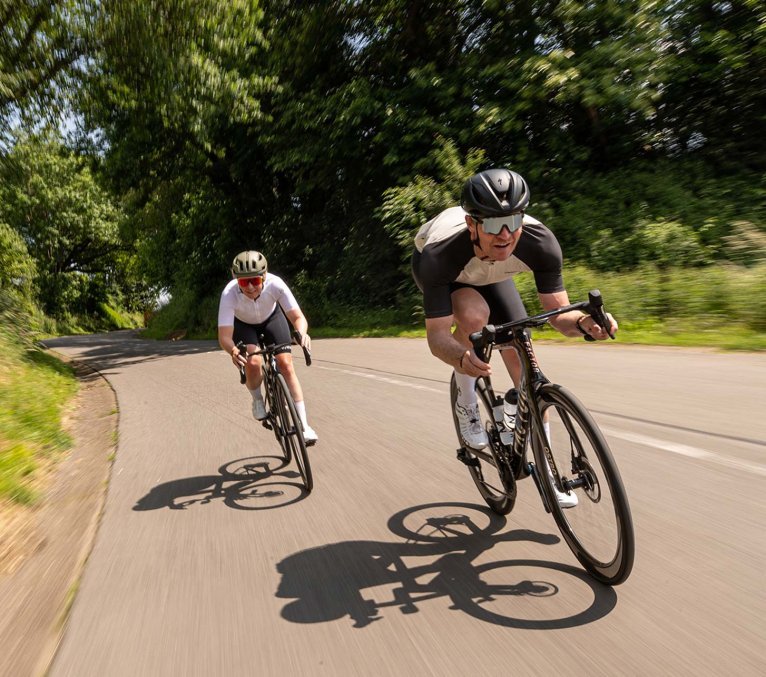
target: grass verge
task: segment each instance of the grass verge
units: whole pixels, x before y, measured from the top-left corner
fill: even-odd
[[[57,456],[72,444],[61,424],[65,407],[77,390],[77,382],[70,367],[48,354],[36,348],[26,348],[0,331],[0,499],[19,504],[32,504],[37,498],[36,484],[39,480],[39,471],[56,460]]]

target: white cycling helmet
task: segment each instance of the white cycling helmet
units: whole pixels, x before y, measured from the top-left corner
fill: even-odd
[[[263,275],[267,272],[267,261],[264,255],[257,251],[247,250],[240,253],[234,258],[231,269],[232,275],[236,278]]]

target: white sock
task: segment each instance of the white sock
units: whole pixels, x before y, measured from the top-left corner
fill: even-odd
[[[253,390],[247,389],[250,393],[250,397],[251,397],[257,402],[263,402],[263,395],[261,395],[261,387],[259,386]]]
[[[476,377],[471,376],[455,371],[455,377],[457,388],[457,403],[463,407],[470,406],[477,404],[477,396],[475,390]]]
[[[304,428],[307,428],[308,426],[306,414],[305,401],[295,401],[296,410],[298,414],[302,424]]]

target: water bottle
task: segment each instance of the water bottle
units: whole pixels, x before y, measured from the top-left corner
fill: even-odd
[[[503,405],[503,423],[506,430],[511,431],[515,428],[515,424],[518,398],[518,393],[515,388],[511,388],[505,395]]]
[[[497,396],[495,399],[493,409],[493,417],[496,424],[502,424],[504,416],[504,401],[502,397]]]

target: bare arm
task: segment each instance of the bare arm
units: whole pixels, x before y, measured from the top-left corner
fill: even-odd
[[[550,319],[550,324],[565,336],[576,337],[583,336],[577,325],[578,321],[583,330],[595,339],[602,340],[608,339],[608,334],[588,315],[580,311],[572,311]],[[539,294],[539,298],[544,311],[554,310],[570,303],[566,290],[558,292],[546,294]],[[617,332],[618,326],[612,315],[607,313],[607,317],[611,324],[612,333]]]
[[[218,326],[218,341],[221,348],[229,354],[231,355],[233,364],[238,367],[244,363],[244,358],[239,358],[240,352],[236,347],[233,340],[233,326]]]
[[[432,354],[460,372],[473,376],[489,375],[491,371],[488,364],[481,361],[472,350],[455,339],[452,333],[453,315],[445,317],[425,319],[428,346]]]
[[[299,308],[294,308],[286,313],[286,316],[293,326],[295,330],[301,334],[301,345],[309,351],[311,347],[311,341],[308,332],[308,324],[307,320],[302,312]]]

